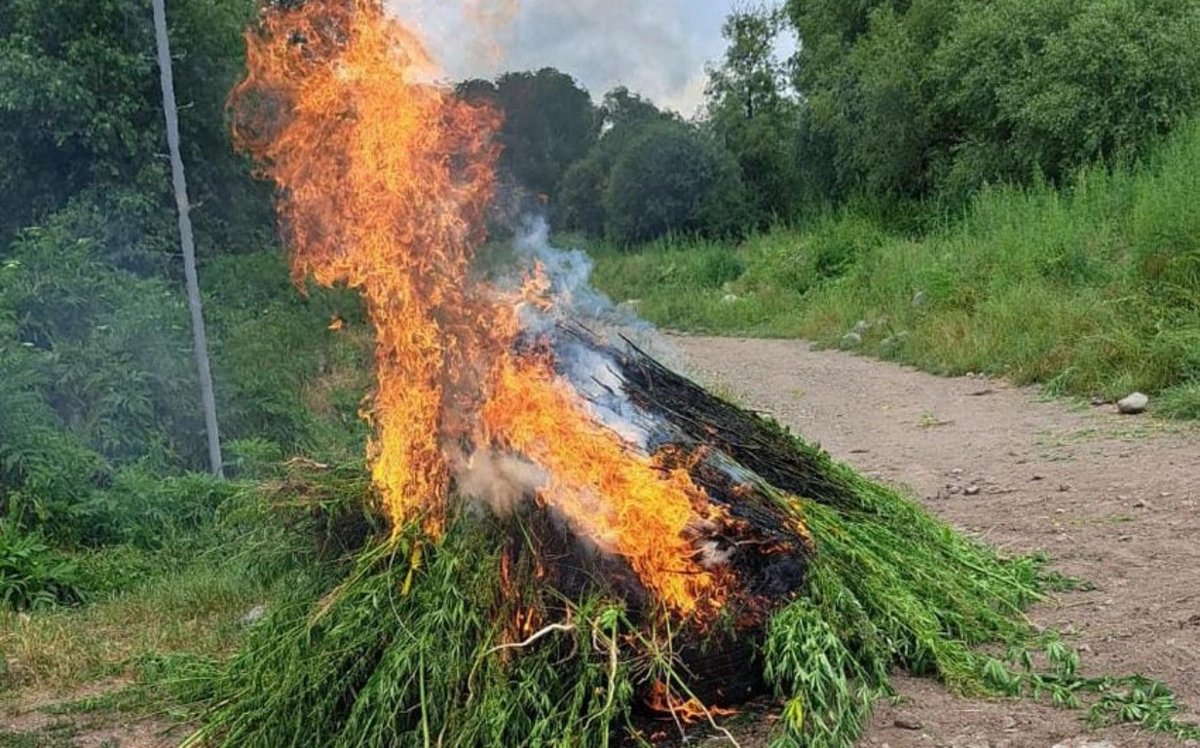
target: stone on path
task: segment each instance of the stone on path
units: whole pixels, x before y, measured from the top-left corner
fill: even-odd
[[[1142,393],[1138,392],[1132,394],[1119,402],[1118,407],[1120,413],[1130,415],[1135,415],[1144,413],[1148,409],[1149,403],[1149,397]]]

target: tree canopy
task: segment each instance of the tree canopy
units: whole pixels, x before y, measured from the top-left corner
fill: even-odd
[[[505,115],[499,139],[502,145],[501,167],[517,185],[536,194],[549,196],[554,193],[568,168],[586,155],[598,137],[601,122],[590,96],[572,77],[553,68],[544,68],[535,72],[513,72],[502,75],[495,82],[477,79],[464,82],[457,87],[460,95],[472,100],[489,102]]]
[[[617,242],[628,245],[648,241],[673,232],[714,236],[731,236],[743,230],[745,195],[736,159],[717,143],[682,123],[663,122],[644,127],[617,158],[604,195],[608,235]]]
[[[1034,3],[1017,0],[865,0],[848,4],[830,0],[789,0],[786,10],[801,39],[794,80],[809,110],[813,126],[833,143],[833,167],[842,190],[860,189],[900,197],[920,197],[938,192],[959,197],[990,181],[1025,182],[1038,173],[1055,182],[1094,160],[1113,162],[1141,155],[1146,147],[1194,112],[1200,102],[1200,6],[1187,0],[1129,3],[1122,0],[1050,0]]]
[[[0,13],[0,101],[0,253],[20,229],[42,221],[73,198],[101,203],[125,231],[111,250],[133,263],[132,255],[144,250],[141,267],[160,261],[166,245],[136,247],[143,223],[155,219],[161,206],[170,205],[165,166],[160,156],[165,140],[152,31],[144,4],[130,0],[99,0],[83,3],[72,0],[11,0]],[[269,202],[231,151],[223,118],[225,96],[242,67],[241,32],[255,10],[250,0],[180,0],[170,8],[179,97],[186,106],[181,122],[199,229],[214,240],[200,243],[204,246],[236,245],[233,236],[269,221]]]
[[[777,9],[738,10],[729,16],[722,30],[728,49],[721,64],[708,69],[706,125],[738,160],[754,209],[753,219],[760,227],[776,221],[787,220],[803,211],[802,204],[813,196],[805,189],[803,163],[808,155],[802,151],[802,130],[801,103],[792,92],[787,65],[777,56],[775,42],[786,26],[786,17]]]

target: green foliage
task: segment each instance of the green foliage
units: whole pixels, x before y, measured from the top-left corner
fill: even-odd
[[[1055,0],[1048,2],[961,0],[916,0],[904,3],[867,2],[853,4],[791,0],[787,10],[801,37],[796,82],[809,107],[815,127],[835,143],[833,158],[840,188],[907,197],[937,195],[957,202],[986,183],[1027,183],[1039,174],[1059,184],[1079,168],[1100,160],[1110,165],[1137,157],[1200,108],[1200,9],[1185,0],[1131,4],[1117,0]]]
[[[0,28],[0,75],[7,83],[0,95],[0,257],[17,230],[41,221],[86,189],[117,189],[155,206],[152,222],[171,225],[169,181],[158,157],[166,140],[149,8],[134,0],[99,0],[95,2],[14,0],[6,5],[6,21]],[[191,105],[183,111],[181,123],[191,181],[202,247],[212,247],[209,237],[237,246],[236,235],[266,222],[270,203],[229,148],[223,121],[224,98],[242,66],[241,28],[255,13],[252,0],[186,0],[172,5],[170,16],[176,77],[180,100]]]
[[[182,298],[173,202],[161,153],[165,141],[159,84],[148,5],[136,0],[17,2],[5,3],[0,24],[0,73],[8,84],[0,94],[0,514],[25,530],[38,529],[52,542],[69,545],[111,542],[125,533],[112,524],[130,518],[107,490],[128,465],[158,475],[177,473],[202,463],[203,447],[188,318]],[[177,84],[193,205],[202,249],[230,251],[255,247],[269,230],[270,194],[252,180],[242,161],[231,153],[224,121],[224,97],[242,68],[242,28],[256,13],[253,0],[180,0],[169,12]],[[262,366],[219,372],[237,381]],[[262,436],[252,422],[241,433]],[[282,440],[291,449],[298,439]]]
[[[217,258],[206,265],[202,281],[211,318],[211,347],[223,438],[230,440],[266,439],[278,446],[284,456],[300,452],[320,461],[345,460],[361,453],[367,431],[358,415],[363,395],[370,388],[371,347],[361,302],[353,291],[321,289],[310,285],[298,290],[290,281],[285,256],[276,250]],[[346,325],[340,330],[328,329],[335,317]]]
[[[861,321],[869,323],[862,349],[940,373],[988,372],[1022,383],[1053,383],[1056,393],[1120,398],[1135,390],[1164,395],[1156,407],[1161,414],[1192,417],[1199,412],[1196,382],[1200,380],[1200,229],[1192,204],[1200,189],[1200,122],[1182,130],[1137,168],[1085,168],[1065,190],[1046,185],[989,188],[976,196],[963,219],[945,222],[919,237],[896,235],[853,209],[828,216],[799,231],[776,231],[723,251],[745,270],[721,290],[709,291],[678,267],[708,261],[723,249],[708,243],[681,242],[626,256],[606,251],[597,255],[596,283],[615,299],[638,299],[641,312],[658,324],[719,333],[801,336],[834,345]]]
[[[420,746],[439,740],[448,745],[609,745],[612,728],[626,718],[632,693],[628,671],[608,655],[628,629],[620,610],[586,605],[575,613],[572,624],[519,652],[496,648],[512,606],[498,575],[500,550],[492,535],[459,524],[441,546],[419,550],[419,541],[407,533],[360,556],[353,572],[333,591],[307,590],[295,597],[254,630],[250,643],[205,689],[193,692],[216,705],[206,725],[191,743],[246,746],[309,745]]]
[[[776,59],[774,41],[782,30],[785,19],[780,10],[739,10],[730,15],[721,31],[729,46],[722,64],[708,70],[706,127],[737,157],[754,209],[753,221],[762,227],[772,222],[793,220],[815,196],[806,188],[802,166],[800,105],[789,96],[788,73],[785,65]]]
[[[201,478],[168,476],[203,465],[198,408],[185,310],[179,290],[153,279],[141,278],[95,259],[90,238],[74,237],[58,225],[28,234],[0,271],[0,309],[12,310],[0,323],[0,512],[25,529],[39,528],[56,542],[67,544],[130,543],[150,549],[183,540],[208,521],[224,493]],[[234,472],[262,471],[264,462],[302,453],[324,460],[360,455],[366,431],[356,412],[368,384],[369,356],[358,303],[348,294],[314,290],[305,298],[287,281],[286,267],[278,253],[270,252],[217,259],[207,269],[205,285],[218,300],[209,304],[213,351],[225,437],[246,449],[234,449]],[[326,329],[335,312],[347,319],[347,332],[336,334]]]
[[[740,233],[745,222],[745,194],[736,160],[720,146],[682,124],[664,123],[648,127],[633,140],[614,164],[605,196],[607,234],[615,242],[626,245],[644,242],[673,233],[722,237]]]
[[[601,120],[588,93],[580,87],[572,77],[552,68],[544,68],[535,72],[505,73],[494,82],[474,80],[458,85],[458,93],[469,100],[486,102],[496,108],[505,116],[499,137],[503,148],[500,162],[502,169],[521,187],[537,195],[553,195],[570,165],[582,159],[598,139]]]
[[[951,188],[972,187],[985,181],[1024,180],[1037,169],[1056,182],[1071,175],[1077,168],[1097,160],[1116,162],[1138,156],[1200,106],[1200,9],[1192,3],[1165,0],[1134,4],[1104,0],[1060,0],[1034,4],[1010,1],[984,4],[967,12],[934,55],[929,84],[936,93],[932,106],[960,128],[956,136],[959,143],[944,179]]]
[[[71,604],[83,601],[83,593],[80,588],[78,568],[73,561],[50,547],[37,535],[22,532],[14,523],[0,519],[0,607],[16,610],[28,610],[59,604]]]
[[[679,123],[677,118],[660,110],[649,101],[620,86],[606,95],[598,112],[603,134],[583,159],[573,163],[563,176],[557,197],[553,204],[557,224],[562,229],[579,231],[593,237],[602,237],[605,233],[608,213],[607,200],[612,173],[616,163],[647,127],[669,123]]]
[[[152,551],[170,550],[181,553],[191,549],[202,537],[202,531],[214,524],[219,508],[243,489],[236,484],[218,480],[205,473],[165,478],[159,474],[135,467],[120,471],[115,475],[112,485],[94,500],[90,510],[106,541]]]
[[[195,451],[196,419],[180,409],[195,389],[188,352],[186,309],[179,294],[166,283],[122,270],[102,258],[108,243],[104,218],[79,205],[58,214],[44,227],[25,231],[3,268],[4,282],[0,289],[0,307],[12,310],[16,318],[13,343],[27,347],[38,363],[44,380],[43,398],[64,425],[109,461],[123,462],[162,448],[185,457]]]

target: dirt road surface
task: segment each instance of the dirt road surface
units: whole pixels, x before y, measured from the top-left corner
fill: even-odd
[[[822,444],[832,455],[881,480],[908,487],[929,510],[958,528],[1012,553],[1047,552],[1060,572],[1092,582],[1097,590],[1068,594],[1031,612],[1036,623],[1076,634],[1086,675],[1141,673],[1168,682],[1192,709],[1185,717],[1195,720],[1200,714],[1200,603],[1200,429],[1116,414],[1114,406],[1094,407],[1042,401],[1038,391],[979,378],[944,379],[875,360],[836,352],[815,352],[804,342],[676,337],[670,341],[699,380],[733,393],[745,406],[770,413],[804,437]],[[880,704],[862,746],[984,748],[1050,748],[1055,745],[1174,746],[1178,741],[1126,727],[1089,733],[1081,714],[1023,701],[969,701],[953,697],[935,683],[902,677],[897,680],[902,704]],[[740,741],[745,746],[766,744],[750,734]]]

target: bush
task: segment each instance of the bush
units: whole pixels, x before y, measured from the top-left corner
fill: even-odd
[[[191,356],[187,310],[181,294],[168,283],[114,267],[107,258],[112,240],[104,216],[83,200],[56,214],[42,227],[25,230],[0,272],[0,308],[13,314],[6,344],[25,349],[29,368],[39,380],[35,388],[63,428],[110,462],[125,463],[157,450],[186,463],[204,454],[198,407],[193,406],[198,389]]]
[[[1054,184],[1067,184],[1079,168],[1099,161],[1111,166],[1138,158],[1200,108],[1200,6],[1190,0],[1042,0],[924,0],[900,3],[871,0],[855,3],[789,1],[786,7],[801,36],[796,81],[816,131],[835,145],[831,153],[813,152],[837,171],[837,188],[844,194],[860,190],[905,197],[941,196],[957,207],[984,184],[1003,182],[1028,184],[1040,174]]]
[[[0,521],[0,605],[16,610],[26,610],[58,604],[72,604],[82,602],[84,596],[78,585],[78,569],[73,561],[52,549],[37,535],[25,533],[9,522]]]
[[[1026,180],[1038,170],[1057,183],[1071,177],[1077,169],[1099,159],[1114,163],[1142,155],[1147,148],[1193,113],[1200,104],[1200,11],[1194,3],[1171,0],[1131,3],[1120,0],[1053,0],[1031,3],[1020,0],[1001,0],[962,14],[955,30],[942,42],[932,61],[929,90],[936,92],[932,104],[942,117],[961,126],[962,133],[949,171],[942,179],[948,186],[973,188],[989,180]]]
[[[746,195],[736,160],[723,148],[685,125],[674,123],[663,123],[646,128],[615,163],[605,197],[609,236],[613,241],[627,246],[648,241],[674,233],[721,237],[734,236],[742,230],[747,220]]]
[[[238,484],[219,480],[206,474],[191,474],[178,477],[164,477],[156,471],[134,466],[122,470],[115,475],[112,487],[97,496],[90,506],[94,522],[101,528],[105,542],[125,544],[146,550],[186,551],[198,542],[203,542],[202,531],[214,524],[220,507],[243,489]]]

